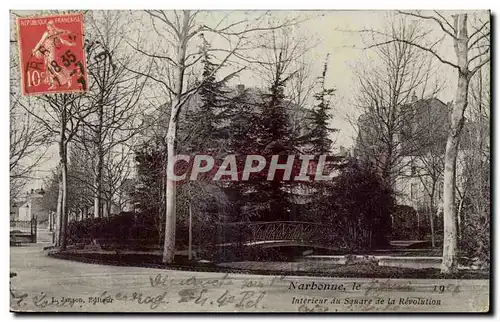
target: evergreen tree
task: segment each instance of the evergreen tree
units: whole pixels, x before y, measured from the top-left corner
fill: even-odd
[[[164,225],[165,201],[164,197],[165,187],[166,156],[167,154],[166,147],[158,141],[156,144],[150,144],[144,143],[143,146],[135,151],[135,156],[137,176],[137,184],[132,195],[132,200],[136,209],[141,213],[153,218],[160,237],[162,233]],[[161,244],[161,240],[158,240],[159,244]]]
[[[351,249],[362,249],[387,247],[391,229],[391,222],[390,215],[395,203],[393,191],[370,168],[356,160],[348,160],[336,179],[328,198],[324,203],[326,207],[322,213],[322,221],[327,224],[339,227],[343,232],[343,236]]]
[[[217,81],[215,72],[219,66],[212,62],[213,56],[209,53],[210,45],[205,39],[202,48],[202,57],[201,61],[203,65],[202,81],[198,97],[199,101],[195,102],[193,110],[187,111],[184,126],[184,131],[187,137],[184,141],[184,145],[188,152],[201,152],[205,153],[214,152],[220,148],[221,140],[224,139],[224,133],[220,130],[221,124],[225,122],[227,104],[227,96],[228,92],[224,89],[227,78],[221,81]]]
[[[285,77],[285,67],[282,63],[282,52],[280,52],[275,68],[275,72],[268,93],[262,94],[258,117],[257,134],[255,143],[257,150],[254,154],[258,153],[266,158],[266,166],[259,176],[257,176],[251,181],[254,186],[249,192],[247,198],[251,207],[257,210],[260,220],[268,220],[272,221],[285,220],[291,220],[290,216],[292,205],[287,187],[290,184],[282,179],[283,170],[278,170],[272,180],[267,180],[267,175],[270,163],[273,155],[280,155],[278,163],[285,163],[289,155],[294,154],[294,149],[288,114],[286,108],[286,103],[284,91],[286,83],[291,76]]]
[[[228,154],[234,154],[236,158],[238,168],[240,172],[244,167],[247,155],[258,153],[258,148],[256,144],[258,135],[257,130],[259,123],[259,118],[256,112],[255,107],[251,102],[255,101],[255,97],[253,97],[249,90],[245,89],[239,90],[229,103],[226,116],[228,120],[227,125],[220,130],[227,139],[224,151]],[[248,187],[247,183],[239,181],[230,181],[225,190],[231,203],[233,210],[233,217],[229,221],[244,221],[250,219],[244,208],[245,203],[245,192]],[[239,173],[239,179],[241,179],[241,173]]]
[[[331,101],[336,89],[326,87],[326,77],[328,70],[328,56],[327,56],[322,72],[318,79],[319,90],[314,95],[315,103],[308,118],[310,126],[309,131],[300,141],[307,153],[316,155],[315,162],[318,162],[320,155],[327,155],[326,162],[324,166],[324,172],[327,173],[341,169],[343,164],[343,157],[334,156],[332,153],[332,141],[329,136],[339,130],[330,127],[329,122],[331,119],[331,109],[332,111]],[[315,193],[310,193],[309,202],[307,206],[308,210],[305,215],[309,221],[321,221],[324,213],[330,211],[327,201],[332,192],[333,182],[329,181],[321,181],[317,182],[308,182],[303,184],[303,187]]]
[[[338,130],[329,127],[329,122],[331,118],[330,111],[331,113],[331,99],[335,92],[335,89],[325,87],[325,81],[328,68],[328,55],[326,61],[325,61],[322,73],[318,80],[320,88],[319,92],[315,93],[314,97],[316,101],[316,104],[312,110],[311,115],[309,119],[311,123],[311,131],[308,137],[308,142],[310,145],[309,151],[311,154],[324,155],[330,154],[331,150],[332,142],[330,135]]]

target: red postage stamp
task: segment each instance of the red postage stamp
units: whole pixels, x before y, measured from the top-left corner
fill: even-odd
[[[23,95],[78,92],[87,91],[87,76],[83,30],[83,13],[59,15],[17,18],[17,24],[22,90]]]

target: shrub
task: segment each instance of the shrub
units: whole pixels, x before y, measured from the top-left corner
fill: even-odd
[[[104,240],[104,243],[117,244],[138,245],[156,245],[160,241],[158,230],[151,215],[126,212],[123,212],[118,215],[107,218],[90,218],[80,221],[74,221],[69,223],[68,228],[68,244],[88,243],[94,239]]]
[[[397,240],[412,240],[421,239],[424,233],[421,229],[417,229],[418,226],[417,221],[417,213],[415,209],[409,206],[405,205],[396,205],[393,209],[391,214],[393,218],[392,227],[392,239]]]
[[[391,224],[390,215],[394,202],[392,189],[385,185],[381,178],[369,169],[353,159],[347,165],[343,167],[332,188],[328,193],[326,202],[328,210],[322,213],[324,223],[341,226],[344,231],[343,235],[351,249],[365,249],[387,247],[389,238],[391,234]]]
[[[467,265],[473,265],[482,268],[488,268],[490,264],[490,214],[486,212],[480,214],[476,213],[470,207],[465,209],[463,219],[461,237],[459,240],[459,249],[463,252],[467,259]]]

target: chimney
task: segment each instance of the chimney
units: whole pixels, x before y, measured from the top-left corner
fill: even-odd
[[[238,84],[237,87],[238,94],[242,94],[243,93],[245,89],[245,85],[243,84]]]

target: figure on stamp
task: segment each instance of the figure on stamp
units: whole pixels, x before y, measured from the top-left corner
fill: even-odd
[[[56,58],[56,49],[59,49],[61,45],[70,46],[75,46],[76,42],[65,40],[62,36],[71,34],[71,32],[63,29],[58,28],[54,25],[54,21],[51,20],[47,22],[47,31],[45,31],[40,40],[32,51],[33,55],[38,58],[44,60],[45,68],[45,77],[44,82],[49,85],[50,85],[49,90],[56,88],[56,85],[61,86],[66,85],[69,89],[71,86],[71,74],[68,68],[69,64],[66,64],[65,61],[74,60],[74,55],[67,51],[62,57],[63,64],[59,63]]]

